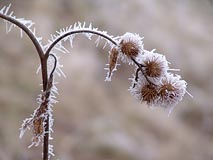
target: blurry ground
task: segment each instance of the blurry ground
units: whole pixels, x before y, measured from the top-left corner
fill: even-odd
[[[120,66],[111,83],[104,82],[106,72],[103,68],[107,62],[108,49],[95,48],[94,44],[83,37],[77,38],[74,43],[74,47],[69,55],[60,55],[64,65],[64,71],[68,78],[58,78],[60,95],[58,97],[59,102],[54,109],[54,140],[50,143],[54,144],[56,157],[62,160],[189,160],[213,160],[213,154],[213,63],[213,3],[209,0],[176,0],[172,1],[166,0],[134,0],[130,1],[124,0],[84,0],[80,1],[60,0],[39,0],[35,1],[19,0],[0,0],[0,7],[6,4],[12,3],[12,8],[17,16],[33,20],[36,24],[38,34],[43,36],[45,42],[55,30],[80,21],[91,22],[102,30],[106,30],[113,35],[121,35],[127,31],[137,33],[145,37],[144,41],[146,50],[157,49],[160,53],[164,53],[172,64],[172,68],[180,68],[182,77],[189,83],[188,89],[194,96],[194,100],[186,95],[169,118],[164,110],[160,109],[152,110],[148,109],[146,105],[136,102],[130,95],[127,90],[130,84],[128,80],[132,73],[132,68],[124,65]],[[9,34],[5,34],[5,25],[1,19],[0,24],[0,160],[36,160],[41,158],[41,147],[26,149],[30,141],[30,132],[21,141],[18,137],[22,120],[30,115],[37,106],[35,99],[40,92],[40,75],[35,75],[39,62],[34,48],[27,37],[20,39],[20,32],[16,28]]]

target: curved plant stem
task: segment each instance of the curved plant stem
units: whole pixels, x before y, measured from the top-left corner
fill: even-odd
[[[95,31],[87,29],[78,29],[80,30],[72,31],[68,32],[63,35],[62,35],[59,37],[53,42],[52,43],[47,50],[45,54],[45,57],[48,58],[51,50],[53,49],[56,44],[66,37],[74,34],[83,33],[89,33],[100,36],[106,39],[115,45],[118,45],[117,42],[110,37],[105,35],[98,31]]]
[[[33,43],[36,49],[39,56],[41,62],[42,72],[43,88],[43,90],[45,90],[47,82],[47,72],[46,63],[44,59],[44,52],[41,46],[37,40],[35,36],[29,28],[14,18],[11,17],[3,14],[1,12],[0,15],[1,18],[6,20],[14,24],[20,28],[26,33]]]
[[[49,78],[50,80],[52,76],[53,78],[53,72],[54,74],[57,64],[57,59],[55,55],[53,54],[49,54],[50,57],[51,55],[54,59],[54,65],[52,70],[50,74],[50,78]]]
[[[151,82],[144,72],[143,68],[141,67],[146,67],[136,61],[135,59],[131,57],[131,59],[138,67],[137,72],[138,72],[138,69],[140,69],[140,70],[144,76],[145,78],[148,82],[149,83],[155,86],[157,86],[155,84]],[[138,73],[137,73],[137,74],[138,74]]]
[[[49,128],[50,127],[49,124],[50,126],[49,122],[50,118],[49,120],[49,115],[48,113],[47,118],[45,121],[46,125],[45,126],[45,132],[43,144],[43,160],[48,160],[49,156],[49,133],[50,135],[49,131],[50,133]],[[51,54],[48,55],[51,56],[54,58],[54,65],[49,77],[47,84],[46,91],[46,97],[47,95],[46,100],[47,100],[46,104],[45,108],[46,106],[46,110],[48,110],[48,103],[51,90],[53,83],[53,75],[57,65],[57,57],[56,59],[55,55]]]
[[[39,43],[36,38],[33,34],[30,29],[29,29],[23,24],[14,18],[11,17],[3,14],[1,13],[0,12],[0,17],[14,24],[23,30],[29,37],[33,43],[36,48],[38,54],[40,58],[41,59],[44,55],[43,51]]]
[[[43,50],[41,46],[37,40],[35,36],[27,26],[26,26],[14,18],[11,17],[0,13],[0,17],[14,24],[20,28],[26,33],[33,43],[36,49],[40,59],[41,65],[42,75],[43,87],[43,91],[46,91],[47,87],[48,80],[47,71],[47,59],[45,58]],[[45,129],[45,133],[43,143],[43,160],[48,160],[49,150],[49,117],[48,115],[46,122]],[[46,107],[47,109],[47,106]]]

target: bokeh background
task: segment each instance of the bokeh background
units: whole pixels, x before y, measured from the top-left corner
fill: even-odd
[[[172,67],[181,69],[180,75],[188,82],[188,90],[194,97],[193,99],[186,95],[181,103],[177,106],[169,118],[167,112],[161,108],[151,110],[144,104],[137,102],[128,92],[130,82],[128,78],[132,76],[133,68],[127,65],[122,64],[114,75],[111,82],[103,82],[107,73],[104,69],[108,59],[108,48],[103,50],[101,45],[96,48],[94,42],[88,40],[82,36],[78,36],[74,42],[74,49],[70,48],[69,43],[65,44],[71,53],[60,55],[67,78],[57,78],[59,91],[58,102],[54,108],[54,138],[51,142],[54,146],[56,156],[51,159],[72,160],[195,160],[213,160],[213,154],[213,43],[213,1],[207,0],[129,0],[38,0],[31,1],[26,0],[0,0],[0,8],[12,2],[12,9],[17,17],[22,17],[33,20],[36,24],[37,34],[43,37],[44,43],[50,38],[50,34],[61,28],[78,21],[91,23],[102,30],[106,30],[112,35],[121,35],[127,32],[138,33],[144,37],[145,49],[150,50],[156,48],[159,53],[165,54]],[[41,89],[41,81],[40,74],[36,75],[36,71],[39,65],[39,60],[34,47],[26,34],[21,40],[19,30],[15,27],[10,34],[5,34],[5,23],[0,19],[0,160],[36,160],[41,159],[41,147],[27,149],[31,139],[31,131],[27,133],[23,139],[19,140],[19,129],[23,120],[29,116],[37,106],[36,99]]]

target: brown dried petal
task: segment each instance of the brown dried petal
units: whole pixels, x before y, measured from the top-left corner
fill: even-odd
[[[40,119],[35,119],[33,122],[33,131],[35,136],[37,136],[42,135],[44,131],[44,127],[43,124],[44,118],[38,118]]]
[[[118,57],[118,53],[119,53],[117,49],[114,47],[113,47],[110,52],[109,61],[109,77],[110,77],[112,72],[116,65]]]

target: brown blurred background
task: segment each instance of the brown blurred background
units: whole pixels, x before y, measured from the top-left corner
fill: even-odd
[[[172,68],[180,68],[182,77],[188,82],[188,91],[194,95],[193,99],[186,95],[181,103],[177,106],[169,118],[163,109],[150,110],[145,104],[138,103],[127,91],[130,84],[129,78],[134,68],[122,64],[114,75],[110,83],[104,81],[106,73],[104,69],[107,61],[109,47],[103,50],[101,44],[97,49],[93,42],[80,35],[74,40],[74,49],[70,48],[69,43],[65,44],[72,54],[60,54],[67,79],[57,77],[59,93],[58,98],[59,102],[54,108],[54,138],[51,142],[54,146],[56,156],[51,159],[72,160],[213,160],[213,63],[213,2],[209,0],[133,0],[129,1],[125,0],[36,0],[32,1],[26,0],[0,0],[0,8],[12,2],[12,9],[17,17],[22,17],[33,20],[36,24],[37,34],[43,37],[44,43],[50,38],[50,34],[61,28],[78,21],[91,23],[102,30],[106,30],[111,34],[116,36],[129,32],[138,33],[144,37],[145,49],[150,50],[156,48],[158,52],[165,54]],[[23,120],[29,116],[37,106],[36,99],[41,89],[39,85],[41,81],[40,74],[36,75],[36,70],[40,63],[34,47],[26,34],[21,40],[19,30],[15,27],[10,34],[5,34],[5,23],[0,19],[0,160],[36,160],[41,159],[41,147],[27,149],[31,139],[29,130],[23,139],[19,140],[19,129]]]

